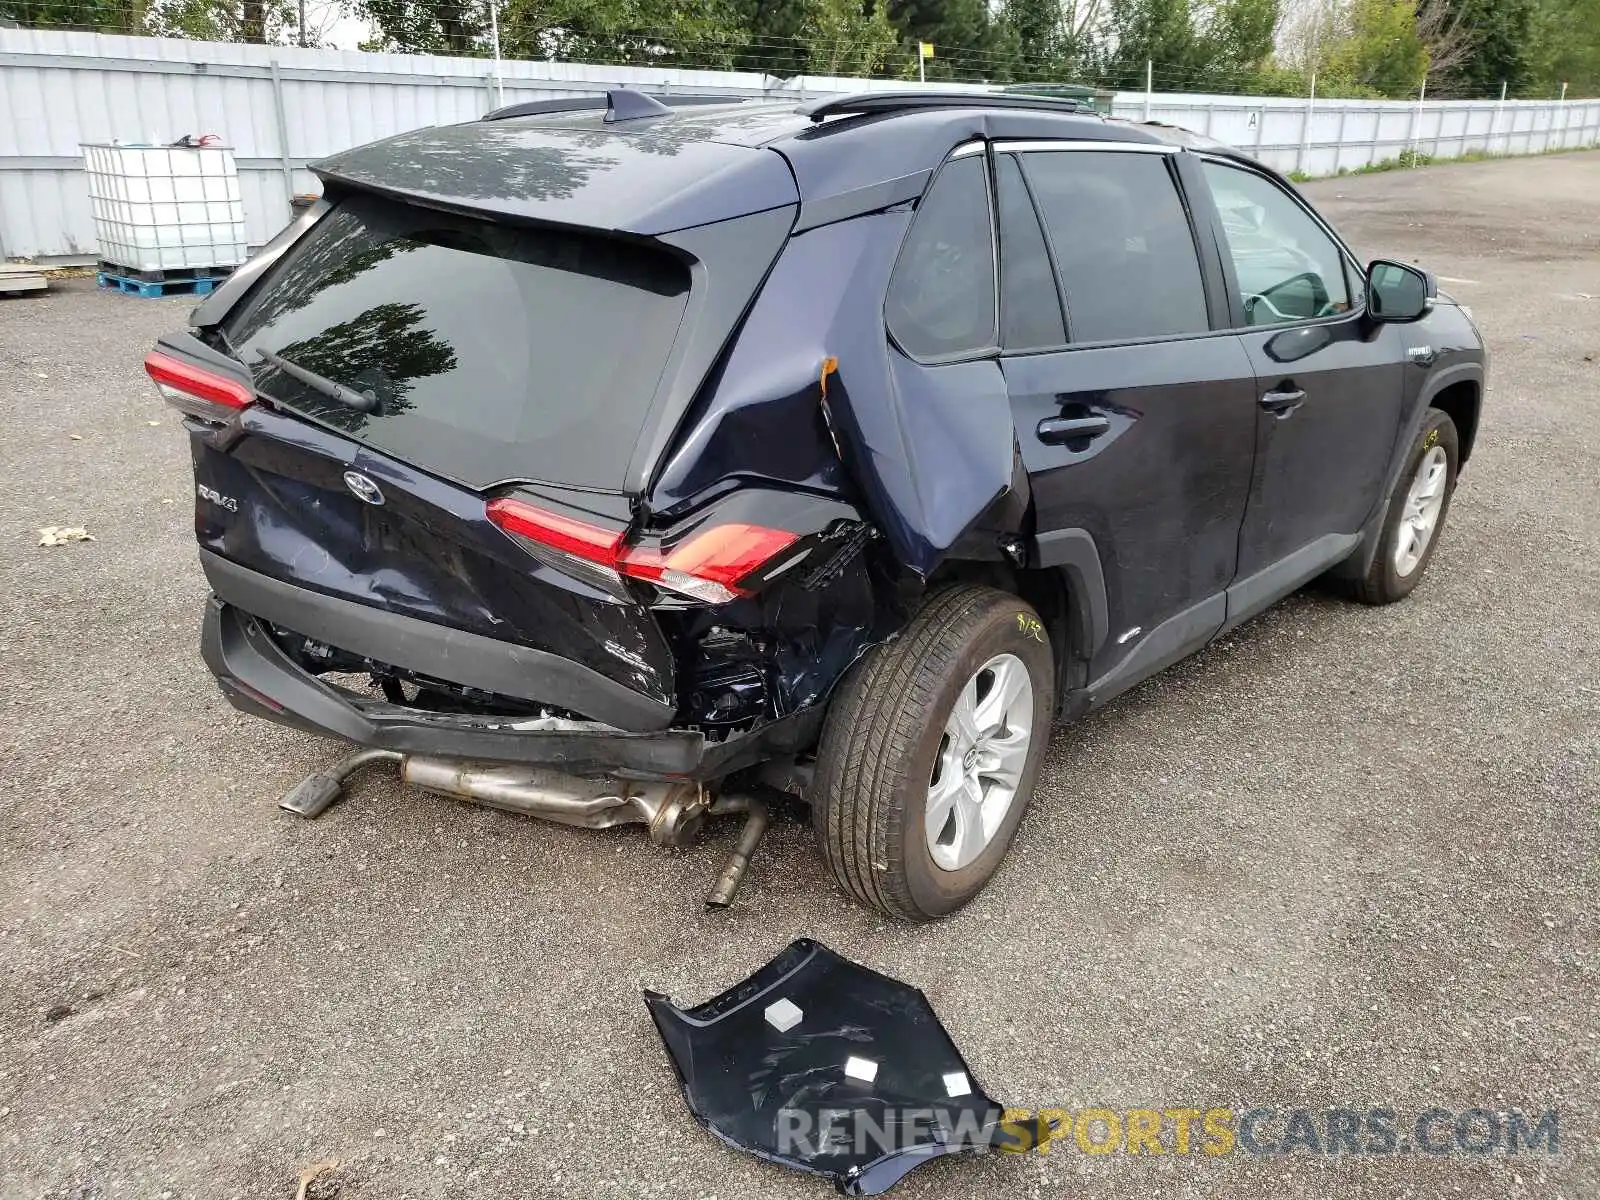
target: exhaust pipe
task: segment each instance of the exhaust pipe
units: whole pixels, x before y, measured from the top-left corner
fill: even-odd
[[[585,828],[600,829],[628,823],[651,825],[653,838],[664,844],[677,844],[672,828],[663,828],[661,837],[657,837],[656,820],[676,791],[687,789],[702,808],[708,806],[697,784],[622,781],[608,778],[583,778],[540,767],[509,764],[478,764],[450,759],[411,755],[401,759],[400,776],[403,782],[438,793],[472,801],[493,808]]]
[[[401,781],[423,789],[508,812],[583,828],[602,829],[624,824],[645,824],[654,843],[679,848],[693,843],[708,816],[744,814],[746,818],[740,837],[707,897],[707,908],[728,908],[770,819],[765,803],[751,796],[723,796],[713,802],[701,783],[619,780],[607,777],[580,777],[537,766],[516,764],[482,764],[455,759],[366,748],[305,779],[280,800],[279,807],[308,819],[317,818],[339,799],[347,782],[357,771],[377,762],[397,762]]]
[[[766,804],[760,800],[750,796],[723,797],[710,807],[712,816],[745,812],[746,819],[737,842],[706,899],[705,904],[708,909],[724,909],[729,907],[749,865],[749,861],[768,826],[770,817]]]
[[[356,772],[373,763],[403,760],[398,752],[379,749],[364,749],[349,755],[324,771],[315,773],[303,780],[282,797],[279,802],[280,808],[307,819],[316,819],[341,797],[344,787]]]

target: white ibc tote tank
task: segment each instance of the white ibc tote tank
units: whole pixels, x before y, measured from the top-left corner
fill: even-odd
[[[151,272],[238,266],[247,260],[245,223],[237,168],[231,147],[216,145],[194,147],[112,144],[84,144],[90,200],[102,261],[134,271]]]

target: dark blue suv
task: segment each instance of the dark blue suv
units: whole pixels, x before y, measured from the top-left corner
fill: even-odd
[[[1028,805],[1051,727],[1102,704],[1321,575],[1374,605],[1406,596],[1427,567],[1478,424],[1486,355],[1470,316],[1411,265],[1361,262],[1287,181],[1240,153],[1171,128],[1110,121],[1043,98],[989,94],[873,94],[812,103],[677,106],[617,91],[605,97],[523,105],[469,124],[411,132],[319,163],[325,196],[149,355],[148,372],[187,419],[197,486],[196,531],[210,588],[202,649],[226,696],[240,709],[364,747],[292,793],[285,806],[315,816],[359,765],[393,759],[412,784],[585,826],[641,821],[660,842],[683,842],[710,815],[741,812],[747,824],[712,901],[725,904],[761,832],[772,788],[803,796],[831,871],[858,900],[906,920],[940,917],[974,896],[1000,864]]]

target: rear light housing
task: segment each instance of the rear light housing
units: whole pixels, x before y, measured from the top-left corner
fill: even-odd
[[[676,594],[711,605],[728,603],[749,594],[738,583],[799,539],[799,534],[745,523],[716,524],[697,531],[669,549],[624,544],[625,534],[556,514],[517,499],[503,498],[490,501],[485,509],[489,520],[521,541],[537,558],[624,597],[623,576],[648,582]]]
[[[159,351],[151,351],[145,358],[145,368],[165,401],[185,414],[210,423],[223,424],[256,398],[250,387],[236,379]]]
[[[529,553],[541,562],[623,600],[630,598],[616,563],[624,535],[555,514],[518,500],[503,498],[488,502],[485,512],[489,520],[512,537]]]

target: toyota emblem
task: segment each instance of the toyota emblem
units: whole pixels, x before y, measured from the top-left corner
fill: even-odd
[[[357,498],[370,505],[378,506],[384,504],[384,496],[377,483],[362,473],[353,470],[344,472],[343,478],[346,485]]]

